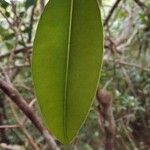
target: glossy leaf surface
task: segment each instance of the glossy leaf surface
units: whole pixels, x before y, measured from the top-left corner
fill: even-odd
[[[41,109],[42,115],[49,130],[51,132],[63,143],[70,143],[79,130],[85,119],[90,108],[98,83],[103,53],[103,32],[100,13],[97,2],[96,0],[51,0],[47,5],[41,17],[38,27],[34,43],[32,62],[32,72],[36,95]]]

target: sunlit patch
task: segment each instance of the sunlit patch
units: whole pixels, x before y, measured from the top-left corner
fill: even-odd
[[[26,0],[4,0],[9,3],[12,1],[17,2],[24,2]]]

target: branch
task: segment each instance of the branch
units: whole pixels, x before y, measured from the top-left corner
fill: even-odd
[[[14,54],[17,54],[22,52],[25,53],[32,48],[32,46],[28,46],[28,47],[16,49],[14,52]],[[11,54],[11,52],[7,52],[7,53],[0,55],[0,59],[3,59],[10,56]]]
[[[150,69],[148,68],[144,68],[144,66],[136,65],[138,64],[129,63],[122,61],[116,61],[116,63],[118,63],[122,65],[124,65],[130,67],[134,67],[140,69],[144,71],[150,72]]]
[[[109,12],[109,13],[104,22],[104,26],[106,26],[108,23],[115,10],[121,1],[122,0],[116,0],[116,1]]]
[[[144,3],[139,0],[134,0],[135,2],[140,8],[145,9],[146,7]]]
[[[4,129],[15,128],[19,128],[19,125],[15,124],[16,125],[0,125],[0,129]]]
[[[105,150],[112,150],[113,148],[114,141],[115,135],[115,129],[116,127],[114,118],[112,108],[112,103],[111,94],[105,90],[102,90],[98,89],[97,91],[97,95],[96,95],[99,105],[98,104],[98,109],[100,125],[101,126],[104,128],[105,136]]]
[[[31,43],[32,39],[32,33],[34,20],[34,14],[36,6],[36,3],[34,3],[31,13],[30,21],[29,26],[29,30],[30,28],[28,35],[28,43]]]
[[[31,121],[40,132],[44,136],[48,143],[51,148],[51,150],[59,150],[59,149],[56,144],[53,138],[48,132],[47,130],[36,116],[34,111],[30,108],[26,102],[16,89],[11,85],[9,85],[5,80],[4,82],[1,78],[0,80],[0,89],[15,103],[22,111]]]

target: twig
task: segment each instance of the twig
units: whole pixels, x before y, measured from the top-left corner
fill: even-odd
[[[31,67],[32,66],[28,63],[24,64],[9,66],[8,70],[9,69],[13,69],[18,68],[19,69]]]
[[[36,99],[33,99],[29,104],[30,105],[28,105],[31,109],[32,107],[36,101]],[[24,117],[21,122],[23,123],[21,124],[25,124],[27,120],[27,117],[25,115]]]
[[[21,122],[16,112],[12,103],[13,102],[9,100],[10,104],[9,102],[10,106],[10,107],[15,118],[20,128],[20,129],[22,132],[26,137],[29,143],[32,147],[34,150],[39,150],[39,148],[35,141],[34,140],[28,132],[23,124],[21,124]]]
[[[7,16],[0,10],[0,14],[4,17],[12,30],[14,31],[13,27],[12,29],[12,24],[9,20]]]
[[[36,3],[34,3],[31,13],[30,21],[29,28],[30,29],[28,35],[28,43],[31,43],[32,39],[32,33],[34,20],[34,14],[36,6]]]
[[[31,121],[40,132],[41,133],[43,134],[49,145],[51,149],[52,150],[59,150],[59,149],[56,144],[53,138],[48,132],[40,121],[36,116],[34,112],[28,105],[21,95],[19,93],[13,86],[8,84],[7,82],[0,79],[0,89],[15,103],[22,111]]]
[[[146,7],[144,3],[139,0],[134,0],[135,2],[140,8],[145,9]]]
[[[14,54],[17,54],[23,52],[24,53],[32,48],[32,46],[28,46],[28,47],[16,49],[14,52]],[[8,52],[7,53],[0,55],[0,59],[3,59],[10,56],[11,54],[12,53]]]
[[[20,126],[18,125],[0,125],[0,129],[5,129],[14,128],[18,128]]]
[[[104,90],[107,89],[107,88],[113,80],[113,78],[114,77],[110,78],[111,79],[107,81],[103,87]]]
[[[141,70],[145,71],[150,72],[150,70],[147,66],[147,68],[142,66],[143,65],[138,65],[134,63],[129,63],[122,60],[115,60],[116,65],[117,64],[118,64],[129,67],[134,67]],[[110,61],[115,61],[111,59],[110,59],[109,60]],[[107,60],[109,59],[106,60],[105,58],[105,61],[109,61]]]
[[[150,69],[149,68],[145,68],[136,64],[124,62],[125,61],[115,61],[118,63],[122,65],[124,65],[130,67],[134,67],[140,69],[144,71],[150,72]]]
[[[128,87],[132,92],[135,97],[137,96],[135,90],[131,79],[130,78],[130,77],[127,72],[125,68],[122,66],[121,68],[123,76],[124,74],[124,79],[128,85]]]
[[[108,23],[110,19],[113,14],[113,13],[121,1],[122,0],[116,0],[116,1],[113,6],[109,12],[109,13],[104,22],[104,26],[106,26]]]
[[[103,129],[104,127],[105,135],[105,150],[112,150],[114,145],[115,131],[116,126],[115,124],[112,108],[112,103],[111,94],[105,90],[101,90],[99,89],[97,90],[97,94],[96,96],[99,103],[98,108],[99,117],[100,123],[100,127],[101,125]]]
[[[125,125],[123,121],[122,122],[123,128],[125,132],[125,133],[127,136],[127,137],[129,140],[133,148],[133,150],[138,150],[138,149],[133,139],[130,134],[129,132],[128,134],[128,130]]]

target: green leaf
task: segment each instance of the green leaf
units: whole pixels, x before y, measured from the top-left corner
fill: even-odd
[[[66,144],[71,142],[77,133],[84,121],[91,106],[93,97],[94,97],[99,79],[100,70],[102,62],[103,50],[103,31],[100,13],[97,2],[96,0],[52,0],[47,5],[41,17],[38,27],[34,43],[32,62],[32,72],[36,95],[46,124],[49,130],[55,135],[57,139]]]

